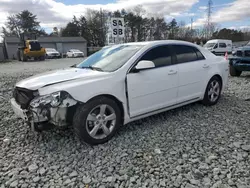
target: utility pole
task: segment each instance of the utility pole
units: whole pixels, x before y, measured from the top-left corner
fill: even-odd
[[[103,30],[103,19],[102,8],[100,8],[100,14],[101,20],[100,18],[101,25],[101,29],[102,37],[104,33]],[[105,43],[105,42],[104,41],[104,43]]]
[[[191,18],[191,40],[193,37],[193,18]]]
[[[207,40],[208,39],[210,32],[211,26],[211,22],[212,8],[213,3],[212,0],[208,0],[207,11],[207,21],[206,36]]]
[[[191,18],[191,32],[193,29],[193,18]]]

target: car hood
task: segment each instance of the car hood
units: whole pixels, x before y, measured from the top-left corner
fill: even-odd
[[[53,52],[47,52],[47,54],[52,54],[56,53],[59,54],[59,52],[55,51]]]
[[[97,78],[105,75],[110,73],[105,72],[101,72],[94,70],[88,69],[72,68],[68,68],[66,69],[56,70],[47,72],[30,77],[25,79],[21,81],[16,84],[16,87],[24,88],[32,90],[36,90],[40,88],[58,83],[60,83],[76,79],[88,79]]]
[[[214,48],[210,47],[203,47],[208,50],[212,50]]]

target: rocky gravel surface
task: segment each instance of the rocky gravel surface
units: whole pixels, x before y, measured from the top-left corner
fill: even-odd
[[[0,66],[0,143],[1,147],[0,156],[0,188],[9,187],[73,187],[90,187],[108,188],[115,187],[129,187],[133,188],[142,187],[156,188],[161,187],[186,188],[250,188],[250,182],[250,89],[250,74],[245,74],[238,78],[230,78],[228,87],[217,106],[205,107],[198,103],[193,104],[141,120],[122,127],[117,135],[108,143],[92,147],[81,143],[75,137],[71,128],[64,130],[55,129],[37,134],[30,132],[28,128],[21,120],[17,120],[11,109],[9,102],[11,91],[9,91],[17,81],[44,70],[57,68],[62,66],[61,61],[51,61],[52,66],[47,69],[47,64],[32,65],[36,68],[26,70],[18,63],[13,63],[9,65]],[[72,61],[63,63],[72,65]],[[4,68],[9,69],[5,73]]]

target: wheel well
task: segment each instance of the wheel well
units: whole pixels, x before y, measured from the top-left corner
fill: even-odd
[[[219,75],[217,74],[215,75],[211,78],[216,77],[220,80],[220,81],[222,85],[223,88],[223,84],[222,77]]]
[[[122,125],[124,122],[124,110],[122,102],[112,95],[106,94],[102,94],[104,95],[99,95],[94,97],[89,100],[90,102],[90,100],[94,100],[101,97],[106,97],[113,100],[114,101],[115,101],[121,111],[122,122],[123,120]]]

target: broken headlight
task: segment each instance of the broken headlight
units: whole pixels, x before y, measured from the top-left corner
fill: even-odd
[[[40,96],[32,100],[30,104],[31,107],[36,108],[40,106],[50,105],[52,107],[57,107],[61,104],[63,100],[69,97],[69,94],[67,92],[63,91],[60,91],[53,93],[49,95]]]

